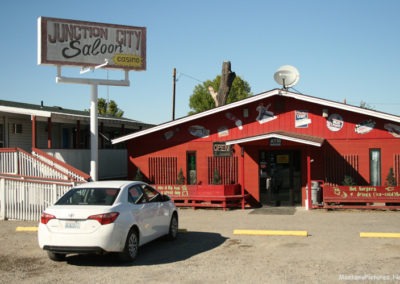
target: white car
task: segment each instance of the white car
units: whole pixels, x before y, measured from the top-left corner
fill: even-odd
[[[143,181],[103,181],[86,183],[73,188],[60,198],[54,205],[47,208],[42,214],[38,230],[38,240],[40,248],[46,250],[50,259],[57,261],[64,260],[67,254],[98,253],[118,252],[123,260],[132,261],[136,258],[140,246],[165,235],[170,239],[175,239],[178,232],[178,215],[176,207],[169,197],[160,193],[144,182]]]

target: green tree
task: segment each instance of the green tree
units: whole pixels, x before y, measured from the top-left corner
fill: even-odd
[[[210,85],[216,93],[220,85],[221,77],[219,74],[213,81],[208,80],[201,84],[195,86],[193,93],[189,101],[189,107],[191,108],[190,115],[211,109],[216,107],[215,102],[210,93],[209,89]],[[251,93],[251,89],[248,83],[240,78],[238,75],[234,80],[226,102],[227,104],[244,99],[252,95]]]
[[[361,101],[360,103],[360,107],[366,109],[374,110],[374,108],[366,102],[365,101]]]
[[[98,101],[98,113],[101,115],[106,115],[114,117],[122,117],[124,113],[125,112],[120,109],[119,109],[117,104],[114,100],[110,100],[107,104],[107,101],[103,98],[99,98]]]
[[[393,169],[392,166],[389,170],[389,172],[386,178],[386,182],[385,185],[388,186],[397,186],[397,184]]]

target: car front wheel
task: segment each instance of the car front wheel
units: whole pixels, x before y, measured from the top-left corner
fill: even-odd
[[[169,240],[172,240],[176,239],[178,232],[178,218],[176,214],[173,214],[173,215],[170,222],[168,237]]]
[[[136,229],[131,229],[128,234],[124,250],[121,254],[121,259],[124,261],[134,261],[138,253],[139,245],[139,240],[138,233]]]

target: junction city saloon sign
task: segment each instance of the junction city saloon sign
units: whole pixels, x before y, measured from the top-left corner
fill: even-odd
[[[146,70],[146,28],[80,21],[41,17],[38,20],[38,64],[67,65],[88,67],[101,65],[106,63],[105,68],[113,68],[129,70]]]

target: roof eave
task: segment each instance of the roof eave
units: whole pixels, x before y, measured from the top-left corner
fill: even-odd
[[[28,115],[32,115],[46,117],[51,117],[51,112],[39,110],[28,109],[24,109],[16,107],[4,106],[0,106],[0,112],[4,112],[17,114]]]
[[[311,140],[294,137],[282,134],[274,133],[267,133],[269,134],[257,135],[259,136],[250,137],[239,139],[234,140],[226,141],[226,145],[242,144],[245,143],[262,140],[273,138],[277,138],[283,140],[299,143],[308,145],[312,146],[321,147],[324,141],[322,138],[320,142]]]
[[[322,105],[329,107],[341,109],[361,114],[367,115],[381,119],[385,119],[400,123],[400,116],[390,114],[369,109],[355,106],[333,101],[328,100],[296,93],[289,92],[284,90],[280,90],[281,94],[282,95],[296,99],[310,102]],[[326,104],[329,103],[329,105]]]
[[[249,97],[245,99],[238,101],[222,106],[218,107],[188,116],[161,124],[151,128],[124,136],[111,140],[112,144],[116,144],[135,138],[152,133],[165,129],[203,117],[222,111],[227,110],[259,100],[268,97],[279,94],[279,89],[273,89],[273,90],[262,93],[258,95]]]

